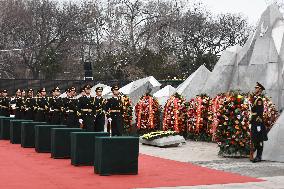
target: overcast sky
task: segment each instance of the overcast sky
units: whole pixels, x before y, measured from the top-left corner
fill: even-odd
[[[211,10],[216,13],[241,13],[248,18],[249,22],[249,23],[253,24],[257,24],[256,23],[260,17],[262,12],[266,9],[267,6],[270,1],[268,0],[199,0],[202,2]]]
[[[208,9],[213,11],[213,13],[241,13],[248,18],[250,24],[251,24],[255,25],[260,17],[262,12],[266,9],[267,6],[275,0],[181,0],[187,2],[187,1],[192,2],[202,2]],[[71,1],[69,0],[58,0],[62,2],[67,1]],[[70,0],[72,1],[76,1],[78,2],[83,0]],[[104,0],[99,0],[102,1]]]

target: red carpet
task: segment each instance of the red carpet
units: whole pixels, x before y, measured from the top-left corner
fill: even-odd
[[[24,149],[17,145],[13,145],[6,141],[0,141],[0,188],[11,189],[92,189],[96,188],[103,189],[113,189],[157,187],[183,186],[200,185],[234,183],[257,182],[262,180],[214,170],[193,165],[189,163],[183,163],[144,155],[140,155],[139,160],[139,174],[126,176],[125,175],[107,176],[101,176],[93,174],[93,167],[75,167],[70,164],[70,160],[55,160],[50,158],[50,154],[38,154],[32,149]]]

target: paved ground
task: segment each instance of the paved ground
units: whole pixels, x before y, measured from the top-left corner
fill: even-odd
[[[215,169],[222,170],[229,172],[241,174],[242,175],[255,177],[264,179],[264,182],[256,183],[237,184],[219,185],[200,186],[192,187],[175,187],[181,189],[214,189],[212,188],[221,189],[227,188],[238,189],[242,188],[247,189],[280,189],[284,188],[284,163],[264,161],[260,163],[252,163],[246,158],[224,158],[218,156],[218,149],[217,144],[212,143],[200,142],[187,141],[187,143],[176,148],[160,148],[149,146],[144,145],[140,145],[140,153],[173,160],[184,162],[188,162],[202,166]],[[170,189],[168,188],[162,188],[165,189]]]
[[[186,186],[182,187],[172,187],[154,188],[157,189],[283,189],[284,187],[284,178],[283,176],[280,176],[276,177],[264,177],[263,179],[267,181],[255,183],[238,184],[234,184],[216,185],[207,185],[187,187]]]

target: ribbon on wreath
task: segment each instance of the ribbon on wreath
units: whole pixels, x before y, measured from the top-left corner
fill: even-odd
[[[133,129],[131,128],[132,124],[132,117],[133,119],[132,115],[132,111],[130,112],[130,116],[131,120],[130,118],[129,123],[130,129]],[[129,108],[131,106],[132,102],[130,98],[129,99]]]
[[[167,102],[166,107],[165,105],[164,113],[163,126],[163,130],[167,130],[168,129],[167,124],[168,110],[168,108],[171,103],[173,99],[173,97],[171,97]]]
[[[149,100],[149,118],[150,128],[153,129],[154,129],[154,124],[153,117],[154,119],[153,105],[153,99],[150,95]]]
[[[217,111],[219,108],[219,102],[220,96],[217,96],[213,101],[213,117],[212,132],[212,140],[215,141],[215,135],[217,128],[218,124]]]
[[[176,98],[174,100],[174,119],[175,117],[174,126],[174,131],[179,132],[179,128],[178,115],[179,112],[178,101],[180,99]]]
[[[187,114],[188,118],[189,118],[187,122],[187,127],[189,128],[187,128],[190,133],[193,129],[194,131],[194,125],[193,121],[194,123],[193,119],[194,121],[196,111],[195,110],[195,104],[194,99],[191,99],[189,103],[190,105],[189,110],[188,108]]]
[[[196,118],[197,116],[196,123],[196,130],[198,134],[200,130],[201,113],[202,99],[203,98],[199,97],[197,99],[197,109]]]
[[[141,127],[141,117],[142,111],[143,99],[141,99],[139,103],[138,109],[139,107],[138,111],[137,126],[138,129],[142,128]]]

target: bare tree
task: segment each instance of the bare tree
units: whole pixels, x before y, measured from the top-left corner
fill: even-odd
[[[179,23],[178,28],[179,33],[177,42],[175,47],[179,60],[181,69],[180,72],[188,75],[195,71],[199,66],[203,64],[212,70],[214,66],[218,59],[218,55],[225,49],[230,46],[238,44],[243,45],[248,38],[249,32],[247,20],[239,15],[231,14],[222,14],[214,17],[211,12],[207,11],[205,7],[201,4],[196,4],[183,15]]]
[[[213,15],[203,4],[183,4],[178,0],[100,0],[78,1],[61,3],[57,0],[0,0],[0,50],[19,49],[2,58],[2,65],[0,62],[0,70],[9,70],[9,73],[14,73],[12,61],[16,64],[20,62],[31,71],[33,78],[56,78],[69,63],[89,61],[93,62],[95,78],[130,80],[148,75],[153,75],[160,79],[175,77],[186,77],[204,63],[211,70],[217,61],[219,53],[229,46],[237,44],[244,44],[250,30],[247,20],[242,15],[228,14]]]

